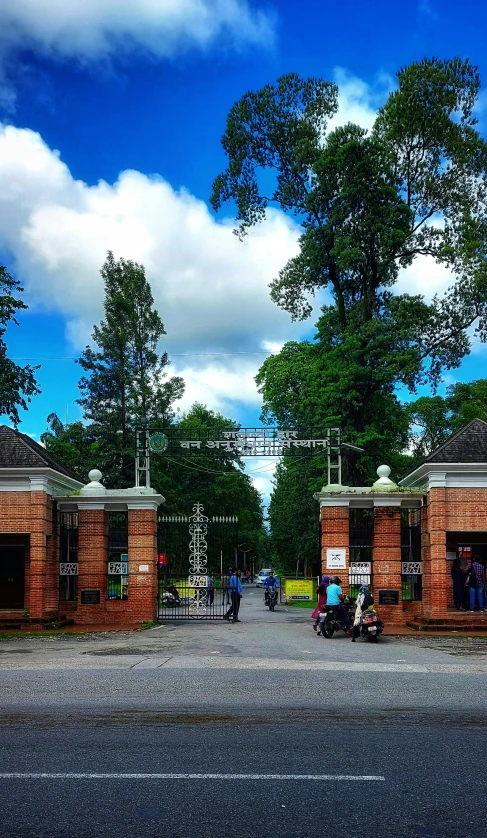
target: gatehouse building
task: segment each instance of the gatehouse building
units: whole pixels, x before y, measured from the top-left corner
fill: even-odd
[[[24,433],[0,425],[0,626],[38,627],[61,626],[69,622],[81,625],[133,625],[158,619],[158,577],[157,520],[163,497],[144,485],[122,490],[106,490],[100,472],[92,469],[86,486],[59,460]],[[475,419],[430,455],[408,475],[397,482],[386,465],[378,467],[378,479],[369,487],[354,487],[330,483],[314,495],[320,506],[322,572],[340,576],[344,588],[354,594],[362,581],[370,584],[385,626],[409,624],[419,629],[445,626],[487,628],[487,620],[482,612],[454,612],[451,569],[455,557],[465,562],[477,555],[485,567],[487,560],[487,423]]]

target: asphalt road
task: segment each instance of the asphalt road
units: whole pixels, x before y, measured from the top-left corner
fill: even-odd
[[[257,595],[246,591],[241,624],[169,626],[142,633],[84,639],[7,641],[0,644],[0,838],[73,838],[175,836],[260,838],[266,836],[373,838],[477,838],[487,836],[486,790],[487,647],[483,642],[385,639],[382,644],[351,643],[345,637],[323,642],[314,636],[306,613],[267,617]],[[252,599],[255,619],[243,620]],[[472,792],[479,805],[471,805]]]

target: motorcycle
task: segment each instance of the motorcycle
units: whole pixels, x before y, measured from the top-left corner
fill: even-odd
[[[172,606],[179,606],[181,602],[178,590],[174,585],[168,585],[164,587],[161,597],[162,599],[162,603],[165,607]]]
[[[359,636],[366,638],[374,642],[377,642],[378,638],[384,629],[384,625],[381,620],[378,614],[375,610],[370,609],[362,613],[359,624],[353,628],[353,633],[352,640]]]
[[[325,638],[330,639],[336,631],[344,631],[346,634],[348,630],[337,606],[330,606],[326,605],[320,614],[317,634]],[[345,596],[341,603],[349,613],[352,606],[352,601],[349,597]]]
[[[273,588],[266,591],[266,603],[270,611],[274,611],[278,596],[276,588]]]

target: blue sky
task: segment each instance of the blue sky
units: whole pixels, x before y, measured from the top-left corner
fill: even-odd
[[[0,10],[0,258],[24,283],[30,310],[8,334],[10,355],[20,358],[73,358],[88,341],[92,325],[101,317],[102,287],[98,271],[107,250],[144,262],[167,333],[164,345],[171,355],[172,369],[188,380],[183,409],[197,398],[247,424],[258,424],[259,400],[252,379],[266,352],[290,339],[313,335],[313,320],[296,326],[268,300],[267,284],[295,249],[297,231],[292,221],[274,213],[244,247],[231,235],[231,217],[215,216],[208,204],[212,181],[226,163],[219,143],[229,108],[247,89],[255,89],[289,71],[337,80],[341,91],[339,119],[370,125],[375,111],[393,85],[397,68],[427,55],[470,57],[487,81],[485,51],[486,7],[472,0],[460,4],[433,0],[397,3],[352,1],[347,3],[241,0],[64,0],[3,0]],[[22,421],[22,430],[37,436],[44,430],[46,415],[53,411],[73,419],[81,415],[75,403],[79,368],[70,360],[44,361],[38,377],[43,391]],[[402,287],[430,293],[445,286],[448,278],[434,265],[420,265],[401,281]],[[484,376],[485,353],[477,348],[460,369],[448,375],[445,383]]]

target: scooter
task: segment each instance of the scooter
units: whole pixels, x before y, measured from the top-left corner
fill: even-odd
[[[317,634],[328,639],[332,638],[334,633],[341,630],[347,633],[348,630],[344,621],[341,616],[337,606],[330,606],[326,605],[323,609],[320,615]],[[342,602],[342,604],[348,613],[352,606],[352,601],[349,597],[345,596]]]
[[[378,638],[384,629],[384,625],[381,620],[378,614],[375,610],[370,609],[363,612],[360,618],[359,625],[353,628],[352,641],[353,643],[358,636],[365,638],[377,643]]]

